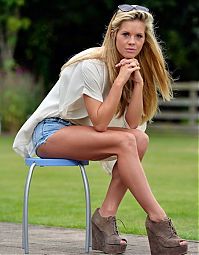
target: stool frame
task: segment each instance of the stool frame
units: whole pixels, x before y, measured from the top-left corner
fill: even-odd
[[[30,167],[27,175],[24,189],[23,210],[22,232],[22,247],[24,250],[25,254],[29,254],[29,248],[28,227],[28,210],[29,196],[30,186],[34,170],[36,166],[44,167],[47,166],[79,166],[81,173],[84,186],[86,205],[86,226],[85,247],[85,252],[88,254],[91,246],[91,208],[90,191],[89,184],[85,168],[84,166],[89,164],[89,162],[87,161],[80,161],[65,159],[45,159],[34,157],[32,158],[26,158],[25,161],[26,165]]]

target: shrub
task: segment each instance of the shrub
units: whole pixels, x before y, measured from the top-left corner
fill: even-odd
[[[0,75],[0,112],[2,131],[11,132],[16,132],[21,126],[29,116],[36,108],[42,99],[43,91],[43,85],[41,81],[36,82],[32,74],[28,72],[20,71],[16,71],[18,72],[14,72],[2,73]]]

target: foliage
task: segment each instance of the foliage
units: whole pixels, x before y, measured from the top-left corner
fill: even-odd
[[[0,14],[0,68],[7,71],[11,70],[15,65],[14,53],[16,44],[17,42],[17,35],[19,30],[22,29],[26,29],[30,26],[30,21],[31,20],[26,17],[21,18],[20,15],[20,8],[25,4],[25,0],[0,0],[0,7],[1,5]]]
[[[35,109],[41,100],[42,94],[42,85],[41,81],[36,83],[34,79],[30,73],[18,70],[18,72],[14,72],[2,73],[0,77],[0,116],[2,124],[2,131],[11,131],[13,132],[19,129],[28,117]]]
[[[36,0],[28,0],[22,10],[22,15],[26,15],[31,21],[31,27],[25,31],[21,31],[16,52],[16,58],[19,63],[27,65],[35,73],[43,75],[49,88],[50,82],[55,82],[61,66],[67,59],[76,53],[86,48],[95,46],[101,43],[105,28],[117,6],[122,1],[104,0],[98,0],[94,2],[90,0],[75,1],[69,0],[67,2],[62,0],[49,2]],[[181,80],[198,80],[199,52],[198,37],[199,39],[199,20],[198,16],[199,8],[199,2],[192,0],[182,2],[175,0],[162,1],[160,0],[136,0],[134,1],[130,0],[125,3],[134,4],[140,4],[145,5],[150,8],[155,17],[155,22],[157,33],[164,49],[169,64],[169,68],[173,73],[174,78],[178,78]]]
[[[74,1],[70,0],[66,1],[62,0],[53,1],[25,0],[0,0],[0,69],[9,70],[14,67],[22,66],[29,70],[36,78],[42,77],[44,81],[45,91],[46,94],[58,78],[61,66],[68,58],[80,51],[87,48],[99,45],[102,41],[105,28],[117,7],[122,2],[117,0],[97,0],[94,2],[90,0]],[[174,78],[178,78],[181,80],[198,80],[199,52],[199,46],[198,42],[199,34],[199,19],[198,15],[199,9],[199,2],[192,0],[180,2],[176,0],[160,1],[162,0],[126,0],[126,3],[145,5],[150,8],[155,17],[155,22],[156,30],[168,61],[169,67],[173,74]],[[13,102],[26,100],[26,98],[19,100],[15,93],[16,87],[13,87],[14,91],[11,91],[11,87],[8,87],[8,91],[4,91],[4,96]],[[17,124],[13,124],[19,126],[19,119],[24,119],[14,107],[9,114],[9,119],[15,110]],[[33,101],[33,109],[35,105]]]

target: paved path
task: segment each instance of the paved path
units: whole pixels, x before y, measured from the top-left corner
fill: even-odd
[[[30,254],[45,255],[59,255],[63,254],[68,255],[75,255],[84,254],[84,249],[85,231],[81,230],[49,227],[37,226],[33,226],[29,225],[29,242]],[[0,223],[0,255],[18,255],[23,254],[23,250],[21,248],[21,224],[5,223]],[[126,250],[125,255],[150,255],[149,247],[147,237],[143,236],[129,235],[124,236],[128,239],[128,245]],[[187,254],[194,255],[199,254],[199,242],[189,241],[189,253]],[[91,251],[90,254],[93,255],[100,255],[104,253]]]

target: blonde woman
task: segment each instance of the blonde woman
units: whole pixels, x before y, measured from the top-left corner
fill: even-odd
[[[157,94],[160,93],[165,100],[170,100],[172,94],[170,86],[171,78],[167,70],[160,46],[154,34],[153,18],[148,9],[142,6],[124,4],[119,6],[111,20],[101,47],[88,49],[78,54],[68,61],[62,68],[60,78],[38,108],[20,129],[15,139],[13,147],[21,156],[27,156],[35,153],[41,158],[67,158],[71,159],[101,161],[112,176],[106,196],[100,208],[97,208],[92,217],[92,248],[106,253],[117,254],[125,252],[127,241],[118,235],[115,217],[120,203],[128,189],[132,194],[147,214],[146,225],[152,255],[178,255],[187,253],[187,242],[178,237],[170,220],[153,195],[145,175],[141,162],[148,146],[148,137],[144,131],[147,123],[154,115],[157,109]]]

